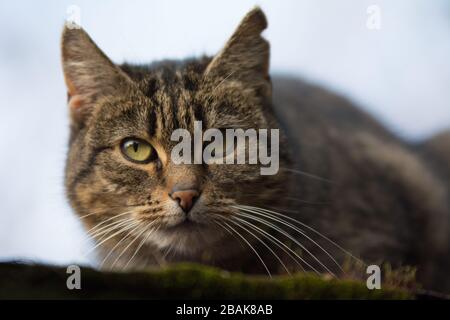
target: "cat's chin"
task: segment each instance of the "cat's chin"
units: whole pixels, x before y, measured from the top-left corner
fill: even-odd
[[[171,226],[169,226],[163,229],[164,231],[169,232],[179,232],[177,233],[183,232],[187,232],[187,233],[191,232],[195,232],[199,230],[200,228],[204,228],[204,226],[199,223],[187,219],[183,221]]]
[[[201,252],[219,242],[224,236],[222,232],[218,231],[214,225],[195,222],[191,220],[186,220],[175,225],[165,227],[156,230],[150,240],[152,243],[162,250],[168,250],[170,247],[170,251],[183,255],[194,255]]]

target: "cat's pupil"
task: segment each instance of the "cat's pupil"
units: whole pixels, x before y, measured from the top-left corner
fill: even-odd
[[[137,142],[133,142],[133,147],[132,145],[134,152],[137,152],[139,147],[139,144]]]

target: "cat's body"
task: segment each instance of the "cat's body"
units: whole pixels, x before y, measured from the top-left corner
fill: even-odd
[[[165,62],[148,66],[114,66],[95,46],[83,31],[66,30],[63,39],[63,59],[72,117],[72,134],[66,174],[66,185],[71,203],[99,245],[99,261],[104,268],[141,268],[182,261],[200,262],[228,269],[256,273],[298,271],[303,269],[340,275],[340,266],[350,255],[311,229],[315,229],[367,263],[389,262],[395,266],[408,264],[418,267],[419,279],[429,288],[447,290],[450,286],[445,272],[449,265],[449,212],[448,187],[413,149],[390,133],[370,117],[342,98],[322,89],[288,77],[273,77],[271,86],[268,74],[268,45],[259,35],[266,25],[262,12],[256,8],[246,17],[225,47],[216,57],[182,62]],[[261,176],[256,165],[174,165],[170,160],[171,132],[180,127],[192,130],[193,120],[202,120],[205,128],[280,128],[280,170],[275,176]],[[139,162],[123,157],[124,143],[130,138],[148,141],[155,158]],[[195,195],[195,204],[183,213],[180,200],[172,195],[180,190]]]
[[[331,183],[323,182],[304,176],[297,176],[296,198],[324,204],[322,205],[299,204],[297,218],[320,231],[368,262],[389,262],[397,266],[401,264],[417,266],[419,278],[440,289],[449,288],[450,278],[446,273],[450,266],[449,229],[450,216],[448,190],[449,185],[441,171],[433,170],[429,163],[415,151],[415,147],[397,138],[366,114],[354,106],[347,100],[325,90],[294,79],[274,79],[274,106],[292,141],[296,162],[295,166],[303,171],[327,178]],[[439,144],[439,150],[450,149],[449,145]]]

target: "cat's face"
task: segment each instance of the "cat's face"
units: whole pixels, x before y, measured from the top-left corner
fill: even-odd
[[[197,255],[210,249],[224,246],[229,239],[224,223],[236,212],[234,205],[272,205],[280,202],[279,194],[286,186],[286,179],[280,175],[262,176],[259,165],[241,164],[228,165],[212,164],[174,164],[170,153],[177,143],[170,138],[175,129],[187,129],[194,137],[194,121],[202,121],[203,130],[210,128],[222,129],[233,128],[250,129],[273,128],[277,125],[267,111],[270,106],[270,84],[268,78],[268,45],[259,34],[265,27],[265,18],[259,10],[248,15],[221,53],[214,58],[180,63],[162,63],[148,68],[124,66],[120,68],[113,65],[82,30],[65,30],[63,37],[63,64],[68,87],[72,124],[70,148],[66,172],[66,188],[72,205],[89,228],[101,224],[104,232],[97,226],[92,235],[107,248],[114,246],[127,235],[134,246],[141,243],[144,248],[168,249],[184,255]]]

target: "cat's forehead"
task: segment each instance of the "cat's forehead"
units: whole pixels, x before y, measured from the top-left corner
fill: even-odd
[[[196,90],[199,84],[203,80],[203,75],[206,68],[211,59],[206,57],[198,59],[174,60],[166,60],[153,63],[149,65],[136,65],[124,64],[119,67],[135,82],[146,96],[151,97],[155,91],[173,89],[183,89],[191,91]]]
[[[229,98],[244,90],[243,85],[234,83],[230,86],[226,78],[206,77],[203,73],[212,59],[205,57],[204,58],[181,61],[166,61],[160,62],[147,66],[139,66],[133,67],[128,65],[122,66],[122,69],[131,77],[145,97],[151,101],[151,108],[154,108],[156,113],[164,116],[169,123],[171,119],[180,121],[174,125],[182,128],[184,123],[183,118],[188,117],[193,117],[186,120],[195,120],[206,121],[209,115],[209,119],[218,111],[226,112]],[[233,114],[237,114],[238,108],[235,110],[227,110]],[[177,113],[180,118],[173,118]]]
[[[178,65],[174,63],[164,63],[157,66],[136,66],[126,65],[120,66],[135,83],[138,90],[132,90],[125,95],[120,93],[103,102],[90,124],[98,139],[106,143],[120,139],[127,136],[157,137],[161,140],[169,140],[173,131],[178,128],[192,129],[193,121],[207,121],[201,104],[196,98],[201,71],[198,67]]]
[[[133,80],[138,90],[132,90],[129,95],[119,95],[110,103],[103,105],[98,115],[91,124],[97,128],[101,134],[105,133],[109,142],[129,136],[154,137],[161,141],[170,142],[173,132],[177,129],[182,128],[194,132],[194,121],[201,121],[204,129],[213,128],[258,127],[258,113],[255,106],[250,110],[241,105],[246,103],[245,93],[239,84],[230,83],[216,80],[204,77],[204,71],[210,59],[205,58],[199,60],[184,62],[176,62],[168,61],[148,66],[121,65],[121,69]]]

